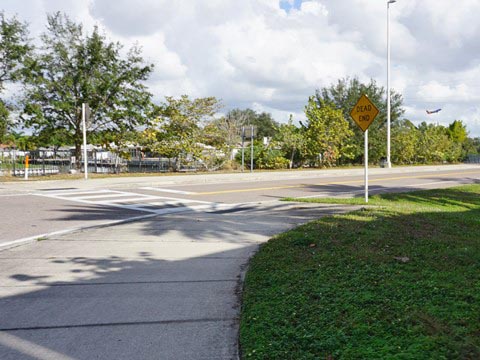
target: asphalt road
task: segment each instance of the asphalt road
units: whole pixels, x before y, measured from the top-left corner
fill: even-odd
[[[86,227],[157,215],[165,215],[190,210],[211,212],[216,211],[226,211],[230,208],[249,204],[274,202],[285,197],[309,197],[364,196],[364,181],[363,168],[353,170],[286,172],[231,174],[196,176],[125,178],[45,182],[41,181],[30,182],[0,183],[0,201],[2,201],[2,226],[0,230],[0,245],[20,243],[53,233]],[[480,181],[480,165],[459,165],[455,166],[398,168],[392,169],[370,169],[369,186],[369,194],[447,187]]]
[[[279,202],[279,198],[287,196],[362,196],[363,183],[362,170],[345,170],[224,175],[111,179],[88,181],[39,182],[0,184],[0,197],[3,206],[1,236],[4,246],[0,254],[0,359],[123,359],[127,360],[162,359],[180,360],[185,359],[238,359],[238,325],[242,276],[252,254],[273,235],[321,216],[347,211],[352,208],[333,205],[303,204]],[[447,168],[377,169],[371,172],[371,192],[403,191],[421,188],[443,187],[480,181],[480,166],[456,166]],[[43,233],[43,241],[31,241]],[[92,226],[113,222],[118,223],[108,226]],[[117,221],[138,219],[122,224]]]

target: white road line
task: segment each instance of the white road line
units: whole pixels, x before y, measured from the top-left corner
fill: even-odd
[[[94,194],[109,193],[113,192],[110,190],[85,190],[81,191],[60,191],[36,192],[33,194],[42,196],[53,197],[60,196],[60,197],[73,195],[72,196],[84,194]]]
[[[93,190],[89,192],[85,191],[62,192],[53,194],[51,193],[35,193],[34,195],[64,200],[96,206],[106,206],[124,209],[125,210],[139,211],[151,213],[158,215],[184,212],[189,211],[214,210],[219,208],[220,204],[204,201],[160,196],[110,190]]]
[[[115,193],[109,194],[105,193],[107,194],[92,195],[86,196],[75,197],[75,199],[79,199],[83,200],[101,198],[120,197],[127,197],[132,196],[132,193]],[[147,197],[149,196],[139,194],[140,197]],[[138,197],[136,194],[135,197],[136,195],[138,199]]]
[[[70,229],[56,231],[48,233],[39,234],[37,235],[14,240],[9,242],[0,243],[0,251],[4,249],[21,245],[25,243],[31,242],[41,238],[47,238],[53,236],[61,235],[85,229],[100,227],[104,226],[124,223],[139,220],[150,218],[159,215],[157,214],[149,214],[147,215],[136,216],[124,219],[108,221],[100,223],[100,224],[84,226],[70,228]]]
[[[29,193],[26,193],[28,194],[23,193],[21,194],[4,194],[0,195],[0,197],[12,197],[25,196],[29,196],[33,194]]]
[[[173,193],[187,195],[193,195],[197,193],[193,192],[185,191],[171,189],[165,188],[144,187],[143,187],[139,189],[148,190],[149,190],[161,192]]]
[[[179,198],[165,197],[164,197],[159,196],[154,198],[161,199],[176,201],[179,201],[195,203],[206,204],[212,204],[212,202],[196,200]]]
[[[111,199],[103,201],[102,200],[92,201],[92,203],[101,204],[106,204],[122,202],[137,202],[141,201],[158,200],[158,197],[150,196],[144,196],[142,197],[135,197],[127,198],[115,199]]]

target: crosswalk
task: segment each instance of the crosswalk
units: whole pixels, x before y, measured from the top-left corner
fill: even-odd
[[[33,195],[93,205],[97,205],[115,207],[124,209],[140,211],[158,214],[166,214],[186,211],[191,210],[198,210],[214,208],[218,204],[210,202],[153,195],[130,192],[103,189],[101,190],[55,190],[51,191],[35,192]]]

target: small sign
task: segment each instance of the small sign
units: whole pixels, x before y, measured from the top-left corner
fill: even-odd
[[[365,132],[371,124],[377,115],[378,115],[379,111],[375,105],[371,102],[365,94],[363,94],[358,101],[350,113],[351,117],[360,128]]]

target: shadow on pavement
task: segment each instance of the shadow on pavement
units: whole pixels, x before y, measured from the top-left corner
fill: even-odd
[[[0,252],[0,359],[235,359],[237,355],[239,296],[241,289],[241,276],[252,254],[272,235],[312,219],[344,208],[278,203],[274,205],[220,214],[193,212],[157,217],[115,226],[101,227],[54,237],[24,246]],[[98,214],[98,209],[91,209],[91,214],[69,214],[76,219],[80,216],[89,218]]]

